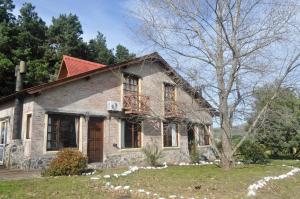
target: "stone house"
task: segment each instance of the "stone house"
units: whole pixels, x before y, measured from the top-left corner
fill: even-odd
[[[64,56],[57,80],[52,82],[25,89],[0,99],[0,150],[2,162],[8,168],[37,169],[45,167],[58,151],[64,148],[75,148],[87,156],[90,163],[95,163],[99,166],[108,167],[121,166],[133,164],[143,164],[144,156],[141,149],[147,145],[157,145],[163,153],[161,161],[172,163],[189,162],[189,154],[193,146],[198,147],[203,156],[209,158],[213,157],[210,143],[213,112],[209,103],[162,58],[156,53],[148,55],[115,65],[107,66],[70,57]],[[21,120],[17,122],[14,117],[16,112],[14,100],[21,99]],[[20,128],[19,133],[13,129],[20,122]]]

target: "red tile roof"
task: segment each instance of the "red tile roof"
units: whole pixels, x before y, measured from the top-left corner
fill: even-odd
[[[58,79],[60,79],[73,76],[76,75],[90,71],[100,68],[106,67],[106,65],[101,64],[93,62],[80,59],[65,55],[63,57],[63,61],[58,75]]]

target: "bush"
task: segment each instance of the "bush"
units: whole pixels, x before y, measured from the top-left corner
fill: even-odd
[[[80,151],[71,149],[64,149],[58,153],[56,158],[52,160],[50,164],[48,169],[47,169],[43,172],[42,173],[43,176],[60,176],[67,175],[65,176],[72,175],[80,175],[83,173],[87,166],[87,159]]]
[[[268,157],[265,152],[266,152],[266,150],[265,146],[257,142],[258,141],[248,139],[247,141],[246,139],[239,149],[241,155],[242,155],[244,162],[249,163],[264,163],[266,162]]]
[[[147,144],[142,150],[146,157],[146,161],[149,165],[153,166],[157,166],[158,165],[158,161],[162,156],[161,150],[159,150],[158,146],[155,144],[150,144],[152,145]]]

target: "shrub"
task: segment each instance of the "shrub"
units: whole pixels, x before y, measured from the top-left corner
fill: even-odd
[[[58,153],[56,158],[52,160],[50,164],[48,169],[47,169],[43,172],[42,173],[43,176],[48,176],[77,175],[81,175],[84,171],[87,165],[87,159],[80,151],[71,149],[64,149]]]
[[[157,166],[158,165],[158,161],[162,156],[161,150],[159,150],[158,146],[155,144],[150,144],[152,145],[147,144],[142,150],[146,157],[146,161],[149,165],[153,166]]]
[[[265,146],[257,142],[258,141],[248,139],[247,141],[246,139],[239,149],[241,156],[242,154],[243,160],[247,163],[264,163],[266,162],[268,157],[265,152],[266,152],[266,150]]]

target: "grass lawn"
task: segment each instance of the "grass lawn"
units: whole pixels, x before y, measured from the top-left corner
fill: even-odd
[[[201,198],[222,198],[226,199],[239,198],[246,198],[247,191],[247,187],[251,184],[265,176],[270,176],[279,175],[288,172],[291,168],[280,166],[283,164],[296,166],[300,167],[300,163],[293,161],[272,161],[272,163],[267,165],[253,165],[236,168],[226,172],[214,165],[202,166],[186,166],[182,167],[176,166],[161,170],[140,170],[126,177],[115,178],[111,180],[101,179],[97,181],[90,180],[90,176],[74,177],[38,178],[25,180],[5,181],[0,181],[0,198],[95,198],[137,198],[136,195],[130,197],[130,194],[124,193],[113,193],[103,188],[103,184],[107,181],[111,181],[113,185],[130,185],[131,189],[136,190],[141,188],[147,191],[158,193],[162,196],[167,198],[170,195]],[[270,181],[268,185],[259,191],[256,198],[299,198],[300,194],[300,173],[294,176],[283,180],[275,181]],[[120,173],[125,169],[114,170],[108,169],[99,174],[103,175],[106,174]]]

